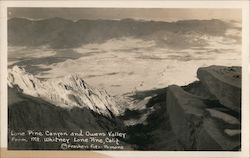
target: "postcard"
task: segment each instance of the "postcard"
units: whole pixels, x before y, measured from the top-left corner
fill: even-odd
[[[30,1],[26,3],[19,1],[2,1],[1,6],[1,145],[4,151],[2,157],[21,157],[22,154],[10,155],[14,152],[32,153],[38,156],[47,151],[67,157],[63,153],[69,153],[68,157],[81,156],[93,153],[98,157],[191,157],[247,157],[249,153],[249,53],[249,1],[154,1],[43,1]],[[49,154],[45,157],[55,156]]]

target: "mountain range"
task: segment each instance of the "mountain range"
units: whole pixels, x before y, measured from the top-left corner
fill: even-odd
[[[127,37],[132,36],[130,37],[158,40],[165,40],[160,38],[156,35],[164,32],[168,34],[191,34],[194,32],[202,35],[204,34],[216,36],[224,35],[227,29],[232,28],[241,29],[234,26],[227,22],[215,19],[209,20],[186,20],[173,22],[153,21],[146,21],[130,19],[114,20],[86,20],[86,19],[75,21],[68,20],[61,18],[55,18],[39,20],[30,20],[23,18],[13,18],[8,20],[8,41],[10,45],[23,46],[40,46],[47,45],[53,48],[72,48],[81,46],[83,44],[97,42],[102,42],[112,38]],[[170,43],[176,41],[168,41]]]

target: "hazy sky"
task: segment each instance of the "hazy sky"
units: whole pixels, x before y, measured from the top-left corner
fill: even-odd
[[[61,17],[67,19],[75,20],[82,19],[119,19],[130,18],[150,20],[171,21],[181,20],[188,19],[218,19],[237,20],[241,20],[241,9],[173,9],[166,9],[160,8],[148,9],[116,8],[8,8],[8,18],[19,17],[23,17],[31,19],[42,19],[56,17]]]

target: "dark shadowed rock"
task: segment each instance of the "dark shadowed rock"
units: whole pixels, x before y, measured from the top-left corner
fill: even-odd
[[[199,68],[197,72],[197,76],[203,84],[210,92],[212,94],[217,97],[217,98],[220,102],[220,103],[229,108],[238,112],[240,112],[241,108],[241,68],[239,67],[235,67],[215,66],[208,66],[210,67]]]
[[[240,126],[240,122],[236,118],[225,113],[220,111],[208,109],[209,105],[200,98],[185,91],[179,86],[173,85],[174,86],[169,86],[167,96],[167,110],[169,117],[171,126],[177,138],[178,143],[182,146],[184,150],[234,150],[240,146],[240,133],[233,135],[228,134],[228,133],[224,131],[230,129],[239,130]]]

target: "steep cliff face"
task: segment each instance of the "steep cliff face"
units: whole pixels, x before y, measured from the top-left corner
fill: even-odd
[[[77,107],[81,108],[85,107],[97,113],[110,117],[118,115],[123,111],[116,105],[118,105],[115,101],[105,90],[101,90],[94,88],[90,86],[86,83],[84,81],[81,77],[76,74],[67,76],[62,78],[58,78],[42,81],[38,79],[31,74],[27,73],[24,69],[15,66],[9,70],[8,79],[8,86],[12,88],[16,88],[24,94],[43,99],[57,106],[65,108],[69,108]]]
[[[240,111],[241,103],[240,104],[241,96],[241,88],[240,83],[241,75],[239,67],[209,66],[211,67],[201,68],[198,71],[198,77],[201,81],[195,83],[185,87],[181,87],[174,85],[168,87],[167,98],[167,111],[172,129],[176,136],[178,144],[183,147],[184,150],[236,150],[240,148],[241,142],[240,143],[241,133]],[[202,95],[198,92],[202,89],[204,89]]]

